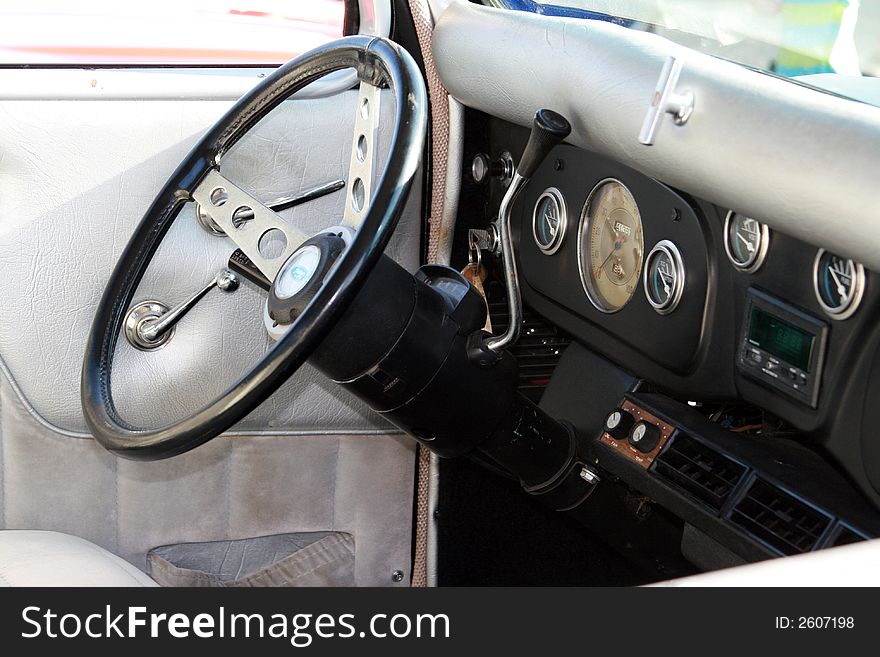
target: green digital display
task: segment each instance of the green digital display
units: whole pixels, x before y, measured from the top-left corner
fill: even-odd
[[[790,364],[806,372],[810,371],[810,361],[815,339],[813,334],[792,325],[756,307],[752,306],[748,337],[750,343]]]

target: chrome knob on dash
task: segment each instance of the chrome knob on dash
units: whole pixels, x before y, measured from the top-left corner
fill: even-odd
[[[128,341],[133,347],[143,351],[150,351],[160,348],[171,339],[175,325],[211,290],[215,287],[224,292],[231,292],[239,288],[239,276],[224,267],[209,284],[172,310],[160,302],[151,300],[139,303],[131,309],[125,323],[125,334]]]
[[[695,97],[693,93],[689,91],[678,92],[676,89],[682,69],[682,63],[674,57],[668,57],[664,63],[656,86],[651,98],[651,102],[638,138],[640,143],[647,146],[653,145],[655,138],[663,117],[667,114],[671,114],[675,125],[682,126],[688,121],[694,111]]]

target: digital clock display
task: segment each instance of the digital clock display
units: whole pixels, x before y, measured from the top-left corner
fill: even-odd
[[[810,371],[810,361],[816,337],[811,333],[794,326],[756,307],[752,306],[748,336],[748,341],[757,347],[806,372]]]

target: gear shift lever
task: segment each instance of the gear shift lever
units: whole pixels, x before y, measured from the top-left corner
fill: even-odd
[[[507,293],[510,319],[505,334],[487,339],[486,347],[496,352],[501,350],[512,344],[518,339],[522,320],[522,308],[515,257],[512,243],[510,222],[512,206],[520,192],[552,149],[570,134],[571,127],[568,121],[561,115],[548,109],[540,109],[536,114],[533,122],[529,139],[512,180],[500,204],[498,222],[505,283]]]
[[[532,125],[530,136],[519,163],[516,169],[516,173],[525,179],[531,178],[534,173],[552,149],[566,138],[571,133],[571,127],[568,121],[561,115],[549,109],[542,109],[537,111]]]

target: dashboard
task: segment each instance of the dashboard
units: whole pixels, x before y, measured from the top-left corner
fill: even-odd
[[[577,315],[605,334],[603,342],[621,344],[670,371],[683,376],[692,367],[701,343],[703,317],[706,310],[710,262],[707,251],[704,223],[687,201],[659,183],[616,164],[570,146],[557,147],[523,192],[519,208],[521,278],[532,290]],[[663,309],[652,304],[655,276],[643,276],[658,258],[646,256],[662,243],[678,256],[680,276],[674,285],[680,286]],[[558,242],[555,252],[548,255],[534,237],[548,220],[544,190],[555,190],[567,220],[559,222]],[[647,292],[643,281],[652,281]]]
[[[867,173],[880,151],[880,115],[875,108],[679,46],[657,35],[602,21],[565,19],[453,2],[438,20],[433,37],[435,63],[445,88],[464,109],[465,162],[482,153],[490,185],[477,190],[463,180],[457,220],[457,263],[466,261],[465,229],[487,230],[496,219],[504,191],[503,174],[523,150],[531,121],[540,107],[562,113],[572,132],[531,177],[510,215],[520,288],[528,312],[546,322],[537,335],[560,331],[571,339],[548,378],[539,406],[574,427],[587,454],[586,463],[624,499],[646,499],[693,527],[747,560],[803,552],[880,535],[880,405],[872,402],[880,397],[880,251],[871,208],[876,205],[876,185]],[[666,103],[667,93],[694,101],[683,115],[683,103]],[[661,117],[656,139],[643,136]]]
[[[880,394],[880,336],[877,329],[879,305],[877,276],[859,263],[773,229],[760,219],[695,198],[604,156],[565,143],[554,150],[532,178],[514,208],[513,224],[524,302],[588,348],[664,396],[692,406],[725,401],[753,405],[786,426],[785,437],[821,455],[821,459],[875,508],[880,506],[880,448],[875,445],[872,428],[880,423],[880,417],[869,400]],[[489,151],[519,153],[526,137],[524,129],[490,118]],[[504,188],[498,180],[492,182],[491,196],[497,200]]]

